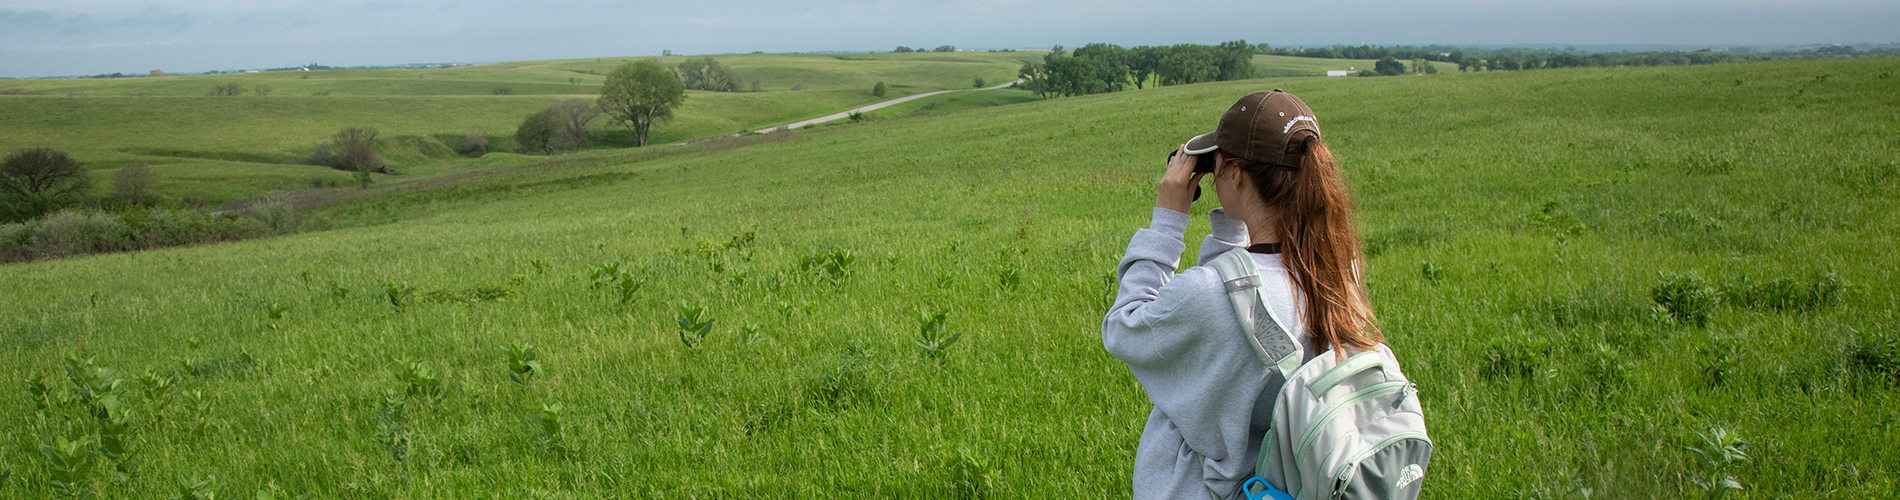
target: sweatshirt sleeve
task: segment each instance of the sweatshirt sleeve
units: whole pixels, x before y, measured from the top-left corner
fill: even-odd
[[[1165,317],[1180,300],[1159,301],[1162,289],[1174,280],[1180,257],[1186,248],[1183,237],[1189,218],[1187,214],[1157,207],[1153,212],[1150,226],[1137,230],[1118,266],[1119,286],[1115,301],[1104,320],[1103,332],[1105,348],[1113,355],[1131,364],[1138,364],[1141,359],[1168,358],[1183,339],[1172,339],[1155,335],[1151,328],[1154,322]]]
[[[1234,249],[1247,247],[1250,241],[1249,234],[1244,223],[1229,218],[1225,215],[1224,208],[1216,208],[1209,212],[1211,229],[1210,233],[1204,240],[1199,250],[1199,265],[1205,265],[1221,254]]]

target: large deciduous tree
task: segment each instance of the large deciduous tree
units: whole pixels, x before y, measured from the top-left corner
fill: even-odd
[[[648,144],[651,127],[656,123],[670,120],[675,109],[681,105],[686,97],[683,84],[665,67],[648,61],[627,62],[608,73],[597,103],[598,107],[615,122],[628,127],[637,137],[638,145],[643,147]]]
[[[0,162],[0,194],[4,194],[3,214],[7,219],[23,220],[63,208],[80,200],[92,186],[91,175],[67,153],[44,147],[38,147],[14,152]]]

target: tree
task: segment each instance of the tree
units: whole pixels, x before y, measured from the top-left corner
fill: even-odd
[[[975,88],[981,88],[985,87],[986,83],[984,79],[980,77],[974,79],[973,86]]]
[[[1157,70],[1157,75],[1162,85],[1180,85],[1214,81],[1220,76],[1213,51],[1207,46],[1192,44],[1180,44],[1165,49],[1169,52],[1161,60]]]
[[[887,92],[887,88],[884,82],[879,81],[875,84],[872,90],[872,95],[876,97],[884,97]]]
[[[1214,50],[1215,64],[1217,71],[1216,81],[1229,81],[1255,78],[1255,72],[1252,63],[1254,48],[1243,40],[1237,40],[1222,43]]]
[[[1139,46],[1130,50],[1126,58],[1130,73],[1137,89],[1141,89],[1151,76],[1156,74],[1162,59],[1166,54],[1167,47]]]
[[[896,53],[910,53],[915,51],[909,47],[899,45],[891,52]]]
[[[1128,50],[1117,45],[1102,43],[1093,43],[1074,50],[1073,57],[1091,61],[1089,77],[1101,83],[1102,91],[1119,91],[1124,88],[1129,78]]]
[[[722,65],[710,56],[688,60],[674,67],[674,73],[686,89],[725,92],[739,92],[742,80],[735,71]]]
[[[932,52],[956,52],[956,47],[952,45],[941,45],[932,50]]]
[[[114,174],[113,187],[113,198],[129,204],[142,205],[151,201],[153,197],[152,191],[156,182],[156,176],[144,162],[134,162],[121,168]]]
[[[1390,76],[1406,74],[1406,67],[1403,63],[1390,56],[1386,56],[1375,63],[1375,72],[1380,75]]]
[[[601,114],[600,110],[584,99],[567,99],[554,104],[550,109],[555,111],[561,126],[554,139],[558,146],[565,148],[577,147],[584,143],[586,138],[585,129],[586,125]]]
[[[515,136],[518,152],[523,153],[539,152],[552,155],[557,148],[564,125],[558,108],[551,107],[531,114],[518,126]]]
[[[670,120],[674,110],[680,106],[686,98],[683,85],[663,67],[650,61],[627,62],[608,73],[597,102],[598,107],[615,122],[627,126],[636,136],[640,147],[648,145],[650,129],[655,123]]]
[[[10,218],[24,220],[63,208],[79,201],[92,187],[90,174],[67,153],[45,147],[37,147],[13,153],[0,162],[0,194],[4,194]]]
[[[1023,81],[1020,85],[1026,90],[1033,92],[1046,99],[1048,90],[1048,74],[1047,67],[1043,64],[1029,61],[1025,61],[1019,69],[1018,75]]]
[[[244,91],[243,85],[237,83],[217,84],[212,91],[207,95],[212,96],[236,96],[241,95]]]

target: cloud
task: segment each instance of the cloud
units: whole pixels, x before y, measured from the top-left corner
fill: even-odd
[[[122,0],[28,0],[0,8],[0,76],[105,73],[159,67],[177,71],[279,66],[319,61],[332,64],[388,64],[408,62],[462,62],[652,54],[667,48],[677,53],[772,52],[832,50],[887,50],[898,45],[931,47],[947,44],[968,48],[1030,48],[1102,42],[1130,45],[1217,42],[1238,39],[1282,45],[1381,44],[1749,44],[1893,42],[1900,22],[1900,2],[1865,0],[1604,0],[1564,3],[1505,0],[1449,0],[1425,3],[1379,0],[1297,4],[1280,0],[821,0],[803,1],[741,0],[704,2],[577,0],[555,4],[493,0],[300,0],[265,2],[232,0],[148,1]]]

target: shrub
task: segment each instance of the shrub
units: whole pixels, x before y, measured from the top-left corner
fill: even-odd
[[[34,229],[32,223],[0,223],[0,262],[11,262],[31,260],[32,254],[28,245],[28,240]]]
[[[492,95],[512,95],[512,89],[507,87],[497,87],[490,90]]]
[[[156,182],[156,176],[144,162],[134,162],[120,169],[114,174],[113,189],[113,197],[118,200],[135,205],[143,205],[152,201],[153,195],[152,191]]]
[[[241,95],[244,91],[243,85],[236,83],[227,83],[214,86],[213,90],[208,93],[209,96],[236,96]]]
[[[1707,326],[1711,312],[1716,304],[1717,296],[1715,290],[1709,286],[1695,273],[1680,275],[1673,273],[1659,273],[1660,283],[1650,290],[1651,297],[1662,317],[1673,323],[1693,325],[1697,327]]]
[[[887,88],[884,82],[879,81],[875,84],[872,90],[872,95],[877,97],[881,97],[885,96],[887,92]]]
[[[296,212],[287,192],[281,191],[274,191],[267,194],[256,203],[250,207],[251,214],[264,224],[271,234],[285,234],[296,231]]]
[[[550,108],[541,110],[526,117],[516,130],[515,137],[518,153],[537,153],[552,154],[557,149],[562,128],[562,121],[557,110]]]
[[[269,85],[263,84],[259,84],[254,87],[255,96],[262,97],[268,96],[272,91],[272,87]]]
[[[40,220],[28,243],[41,255],[56,257],[121,250],[127,248],[129,231],[122,219],[107,213],[67,210],[54,213]]]
[[[984,79],[979,77],[974,79],[973,86],[975,88],[982,88],[986,86],[986,83]]]
[[[488,145],[488,141],[486,137],[480,134],[470,133],[464,137],[458,152],[464,154],[478,157],[485,154]]]

